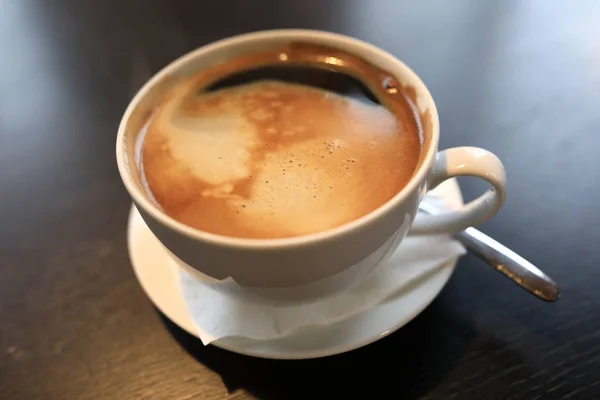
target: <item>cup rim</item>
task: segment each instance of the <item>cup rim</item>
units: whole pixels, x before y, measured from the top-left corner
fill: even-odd
[[[326,242],[339,236],[348,234],[373,221],[382,218],[406,199],[427,176],[429,168],[437,152],[439,137],[439,117],[435,103],[428,89],[416,73],[403,62],[388,52],[367,42],[350,36],[321,30],[299,29],[274,29],[251,32],[224,38],[200,47],[185,54],[166,65],[141,87],[130,102],[119,124],[116,145],[116,158],[120,176],[136,207],[140,207],[154,219],[173,230],[191,238],[218,246],[248,249],[277,249],[309,245],[319,242]],[[429,110],[433,128],[428,148],[421,150],[426,152],[424,160],[406,185],[395,195],[379,207],[358,218],[328,230],[305,235],[281,238],[239,238],[216,234],[193,228],[172,218],[161,210],[145,196],[127,171],[125,158],[126,150],[124,142],[127,123],[140,102],[154,86],[167,76],[180,69],[194,59],[209,53],[244,41],[249,43],[272,37],[308,40],[314,37],[339,43],[346,42],[361,50],[362,54],[376,54],[380,57],[388,59],[396,67],[391,73],[398,71],[403,75],[408,75],[419,93],[426,97],[430,106]]]

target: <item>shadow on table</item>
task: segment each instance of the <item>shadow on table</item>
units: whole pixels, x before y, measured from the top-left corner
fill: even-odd
[[[211,346],[204,346],[198,338],[187,333],[162,315],[162,319],[168,330],[182,347],[199,362],[221,375],[223,381],[229,392],[242,389],[261,399],[275,399],[312,398],[316,395],[323,396],[329,395],[357,397],[370,398],[401,397],[405,399],[413,399],[431,391],[453,368],[459,357],[439,363],[436,355],[439,345],[433,351],[428,348],[440,336],[434,332],[439,325],[448,322],[439,318],[439,312],[426,312],[395,333],[373,344],[344,354],[311,360],[270,360],[241,355]],[[467,330],[467,334],[452,338],[452,353],[460,355],[466,351],[474,332]]]

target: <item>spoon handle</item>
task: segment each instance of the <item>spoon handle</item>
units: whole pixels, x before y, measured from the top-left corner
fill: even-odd
[[[455,234],[455,238],[468,248],[472,252],[487,262],[498,271],[526,290],[543,300],[551,302],[556,300],[559,296],[559,289],[556,283],[546,274],[534,265],[516,253],[500,243],[476,229],[471,227]]]
[[[465,230],[454,234],[454,237],[473,253],[481,258],[501,273],[518,285],[532,294],[546,301],[552,302],[558,299],[560,291],[556,283],[546,274],[534,265],[505,246],[475,228],[470,227]],[[423,201],[418,208],[427,214],[437,214],[442,213],[436,207]]]

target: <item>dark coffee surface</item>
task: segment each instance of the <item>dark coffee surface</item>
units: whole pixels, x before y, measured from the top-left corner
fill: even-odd
[[[358,57],[330,48],[302,43],[293,43],[285,46],[232,58],[202,71],[168,91],[139,136],[140,149],[138,162],[148,194],[166,213],[180,222],[203,231],[229,236],[251,238],[276,238],[296,236],[325,231],[364,216],[389,200],[405,186],[412,176],[419,160],[422,133],[419,118],[405,91],[387,72],[378,69]]]
[[[597,39],[600,35],[600,3],[593,1],[405,1],[299,0],[217,1],[5,1],[0,2],[0,194],[0,400],[203,399],[336,399],[479,400],[591,400],[600,399],[600,298],[598,291],[600,256],[598,150],[600,146],[600,84]],[[501,213],[480,228],[539,266],[561,284],[563,296],[556,304],[546,304],[524,293],[471,254],[463,257],[447,286],[426,310],[398,332],[360,350],[320,360],[280,362],[241,356],[201,343],[160,316],[135,278],[127,252],[126,225],[131,201],[119,177],[114,156],[116,130],[125,107],[144,82],[167,63],[198,46],[234,34],[260,29],[288,27],[319,28],[354,35],[392,52],[413,68],[430,88],[441,116],[441,148],[475,144],[497,153],[506,164],[509,182],[508,199]],[[462,184],[466,199],[479,194],[483,187],[465,179]]]

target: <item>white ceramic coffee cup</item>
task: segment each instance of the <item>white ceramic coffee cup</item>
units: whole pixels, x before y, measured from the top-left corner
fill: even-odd
[[[326,32],[306,30],[274,30],[246,34],[218,41],[188,53],[165,67],[143,86],[128,106],[119,127],[116,146],[116,154],[119,171],[125,186],[147,225],[169,252],[186,268],[219,280],[231,277],[240,284],[248,287],[283,288],[314,283],[344,272],[351,267],[365,271],[372,269],[378,260],[369,261],[374,253],[389,253],[410,230],[415,234],[453,232],[480,223],[497,213],[505,198],[506,182],[504,167],[496,156],[485,150],[472,147],[454,148],[438,152],[439,132],[438,114],[433,99],[424,84],[410,68],[390,54],[372,45],[350,37]],[[314,43],[336,48],[358,56],[393,75],[399,82],[414,89],[416,105],[420,114],[426,118],[422,153],[418,167],[408,184],[388,202],[365,216],[333,229],[309,235],[279,239],[247,239],[221,236],[191,228],[169,217],[148,196],[141,185],[138,170],[135,165],[136,138],[154,107],[166,90],[199,70],[242,54],[284,45],[292,41]],[[464,175],[479,177],[489,182],[493,188],[460,209],[437,216],[416,217],[418,205],[427,191],[448,178]]]

